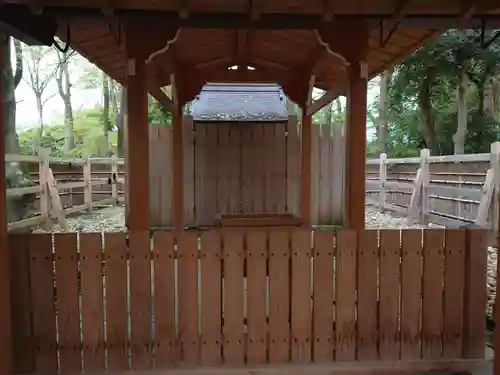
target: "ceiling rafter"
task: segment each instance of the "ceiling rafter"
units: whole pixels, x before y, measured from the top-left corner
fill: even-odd
[[[185,19],[189,17],[189,0],[178,0],[179,2],[178,8],[179,10],[179,17],[183,19]]]
[[[264,0],[249,0],[250,15],[250,19],[251,21],[255,21],[259,19],[261,15],[263,10]]]
[[[241,68],[243,67],[247,68],[250,54],[250,43],[251,33],[249,29],[236,29],[236,41],[235,52],[237,65]]]
[[[387,43],[396,30],[399,24],[402,20],[404,18],[404,14],[409,10],[411,2],[410,0],[395,0],[394,7],[392,15],[389,19],[381,21],[380,27],[380,46],[384,47]]]

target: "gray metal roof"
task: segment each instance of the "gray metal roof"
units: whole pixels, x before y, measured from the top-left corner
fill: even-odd
[[[210,83],[204,86],[200,94],[192,103],[192,116],[195,121],[253,121],[288,121],[287,103],[287,99],[281,87],[275,84],[232,84]]]

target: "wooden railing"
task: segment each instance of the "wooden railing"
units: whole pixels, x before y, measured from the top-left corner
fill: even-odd
[[[475,223],[483,227],[493,230],[497,229],[498,217],[498,211],[497,207],[500,177],[500,141],[491,145],[491,153],[441,156],[429,156],[429,150],[422,150],[420,157],[410,158],[388,158],[383,153],[379,159],[367,159],[367,203],[377,207],[382,210],[397,212],[422,223],[431,222],[448,226],[459,226],[468,223]],[[374,166],[378,166],[378,171],[373,170]]]
[[[412,230],[318,231],[250,228],[246,231],[233,229],[183,232],[175,239],[172,231],[146,232],[115,233],[10,235],[14,364],[17,373],[75,373],[92,371],[228,365],[360,361],[385,361],[412,360],[424,364],[424,370],[435,370],[456,359],[484,359],[486,251],[486,230]]]
[[[8,154],[4,156],[6,162],[17,162],[26,164],[32,175],[35,186],[11,188],[6,190],[7,197],[18,197],[28,194],[35,194],[39,209],[39,214],[20,221],[9,223],[9,230],[13,230],[43,224],[50,224],[53,218],[61,222],[68,215],[86,210],[90,212],[95,207],[112,204],[116,204],[119,200],[119,186],[124,180],[119,174],[118,166],[123,165],[124,161],[115,157],[107,158],[80,158],[50,157],[46,149],[39,149],[39,156],[19,155]],[[83,204],[66,206],[61,203],[61,198],[65,193],[74,194],[75,189],[83,190]],[[54,172],[53,168],[62,165],[68,165],[80,167],[75,181],[75,172],[68,172],[72,176],[68,178],[66,173]],[[93,199],[94,188],[110,185],[110,191],[106,192],[108,197],[97,200]],[[93,166],[99,166],[99,173],[94,173]],[[107,166],[107,170],[103,178],[102,173]],[[37,164],[33,168],[28,164]]]

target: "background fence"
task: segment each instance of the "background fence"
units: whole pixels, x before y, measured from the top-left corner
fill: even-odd
[[[193,122],[191,116],[184,116],[184,198],[186,226],[214,226],[217,215],[236,213],[287,213],[298,214],[300,191],[300,166],[301,162],[300,145],[300,129],[295,116],[290,116],[288,123],[207,123]],[[342,126],[313,125],[313,167],[312,180],[313,200],[313,224],[330,225],[340,223],[342,218],[344,137]],[[171,227],[171,175],[165,172],[170,169],[172,133],[168,126],[156,126],[150,130],[150,193],[151,223],[153,227]]]
[[[382,210],[389,210],[409,217],[422,222],[430,221],[447,226],[457,226],[469,223],[475,223],[489,229],[496,230],[498,221],[498,210],[497,206],[500,183],[500,142],[491,145],[491,153],[441,156],[429,156],[428,150],[422,150],[420,157],[410,158],[387,159],[383,154],[380,159],[368,159],[367,164],[367,203],[377,207]]]

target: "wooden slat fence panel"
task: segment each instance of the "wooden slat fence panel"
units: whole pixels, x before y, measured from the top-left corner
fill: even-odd
[[[247,357],[247,363],[258,364],[262,364],[267,362],[267,335],[268,329],[266,319],[267,281],[266,283],[267,271],[266,263],[268,258],[267,245],[267,234],[263,231],[250,231],[246,237],[247,257],[247,320],[248,334]]]
[[[442,339],[443,317],[443,272],[444,266],[443,261],[444,231],[439,229],[433,229],[424,231],[423,254],[423,287],[422,294],[423,298],[422,313],[422,357],[432,359],[440,358],[442,355]]]
[[[182,366],[193,366],[198,365],[199,361],[198,309],[198,278],[199,274],[198,265],[198,237],[196,232],[184,232],[177,238],[178,250],[178,309],[179,322],[177,342],[178,346],[176,350],[180,353],[179,361]]]
[[[222,272],[222,240],[219,231],[208,231],[201,234],[201,331],[202,340],[201,347],[201,363],[204,365],[220,365],[222,362]]]
[[[195,225],[195,169],[195,140],[192,115],[184,116],[183,128],[184,132],[183,136],[184,152],[184,187],[184,200],[185,226],[191,227]],[[164,144],[165,149],[168,154],[168,169],[162,170],[163,182],[164,184],[168,184],[168,192],[171,192],[171,174],[169,174],[171,162],[171,154],[170,150],[171,145],[171,134],[169,130],[168,142]],[[163,211],[163,215],[168,216],[169,223],[171,223],[170,209],[166,211]],[[169,204],[168,208],[172,207],[171,202],[171,196],[166,197],[164,192],[163,193]],[[166,144],[170,147],[165,147]]]
[[[76,233],[63,233],[55,236],[54,243],[55,255],[56,302],[59,345],[60,369],[62,373],[69,372],[67,373],[79,372],[81,368],[80,343],[80,317],[78,295],[79,295],[77,267],[77,237]]]
[[[287,162],[286,191],[287,203],[286,212],[298,215],[299,213],[299,199],[300,191],[299,187],[300,181],[300,145],[299,128],[296,116],[289,116],[287,127],[286,148],[286,164]]]
[[[382,360],[395,360],[399,359],[400,351],[400,335],[399,322],[400,318],[399,314],[400,308],[401,268],[400,261],[401,257],[400,238],[400,232],[393,230],[380,230],[379,235],[380,279],[379,292],[379,358]]]
[[[244,350],[245,352],[244,337],[244,264],[245,257],[242,231],[223,231],[223,327],[223,354],[225,363],[235,365],[239,365],[244,363]]]
[[[126,238],[124,233],[105,233],[104,240],[105,273],[106,309],[107,363],[108,370],[123,370],[129,368],[128,343],[128,300],[127,295],[128,291],[127,274],[127,255]]]
[[[129,275],[130,301],[131,335],[130,337],[132,369],[148,369],[152,368],[151,348],[152,338],[151,326],[152,312],[151,275],[151,253],[149,231],[142,231],[129,233],[129,257],[130,277]]]
[[[81,281],[81,299],[82,321],[83,366],[85,371],[101,371],[105,369],[104,327],[103,280],[103,261],[102,238],[101,233],[88,233],[80,235],[80,259]]]
[[[464,288],[465,260],[465,246],[466,248],[465,230],[461,229],[450,229],[445,232],[444,277],[444,317],[443,344],[443,357],[450,358],[459,358],[462,352],[463,344]]]
[[[153,283],[154,287],[154,318],[155,358],[155,368],[158,369],[174,367],[176,359],[175,354],[175,340],[176,336],[175,327],[175,302],[176,300],[174,258],[175,258],[174,237],[172,232],[155,232],[153,236],[153,255],[154,265],[153,269],[154,275]]]
[[[316,362],[329,362],[333,360],[334,348],[334,316],[333,312],[334,282],[334,241],[333,232],[329,231],[315,231],[313,252],[314,250],[313,293],[313,360]]]
[[[30,252],[30,235],[13,235],[9,237],[11,275],[15,275],[15,282],[11,282],[11,300],[12,354],[12,365],[15,373],[34,373],[36,368],[36,348],[33,339],[33,330],[31,318],[33,313],[33,309],[31,297]]]
[[[229,189],[231,185],[229,184],[231,173],[231,169],[230,171],[231,164],[229,152],[229,146],[230,125],[226,123],[217,125],[218,135],[218,141],[217,146],[214,152],[217,153],[216,173],[217,179],[217,189],[216,210],[217,214],[231,213],[230,206],[230,197],[232,192]]]
[[[126,370],[130,368],[167,368],[297,362],[308,363],[315,362],[381,360],[427,360],[429,364],[441,359],[484,358],[484,348],[487,232],[479,230],[394,230],[334,231],[275,228],[227,229],[200,232],[190,231],[177,234],[168,231],[154,233],[152,247],[149,232],[104,234],[104,247],[101,234],[54,234],[54,247],[51,235],[10,236],[14,267],[21,272],[11,275],[20,293],[12,307],[19,315],[14,318],[13,337],[16,373],[27,366],[41,374],[81,372]],[[18,353],[21,343],[26,344],[27,354]],[[19,363],[26,356],[27,365]]]

